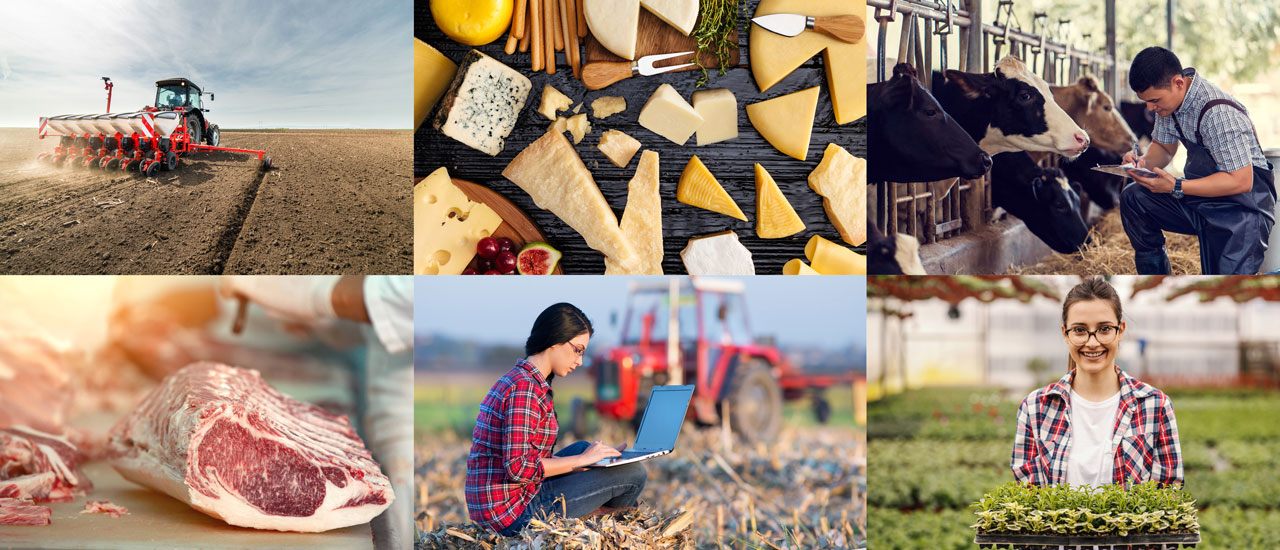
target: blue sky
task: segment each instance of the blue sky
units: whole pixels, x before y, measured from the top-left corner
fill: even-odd
[[[217,95],[208,118],[223,128],[276,127],[299,128],[411,128],[412,68],[410,40],[414,28],[411,0],[319,1],[204,1],[184,0],[108,1],[18,0],[0,4],[0,127],[35,127],[41,115],[104,113],[106,96],[100,76],[111,77],[115,85],[111,112],[133,111],[154,101],[156,79],[187,77]]]
[[[520,277],[516,276],[415,277],[415,331],[422,334],[441,334],[493,343],[523,343],[535,318],[545,307],[560,301],[570,302],[582,309],[592,321],[597,333],[614,337],[621,327],[630,277],[606,276]],[[757,335],[775,335],[779,343],[794,345],[814,345],[829,348],[865,343],[865,277],[776,277],[743,278],[751,329]],[[612,311],[618,312],[619,326],[615,329],[608,324]]]

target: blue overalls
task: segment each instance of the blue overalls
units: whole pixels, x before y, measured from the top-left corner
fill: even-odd
[[[1132,181],[1122,191],[1121,209],[1123,226],[1135,250],[1135,262],[1138,274],[1169,274],[1171,270],[1161,229],[1177,233],[1197,235],[1200,247],[1201,269],[1203,274],[1256,274],[1261,266],[1273,224],[1276,195],[1272,166],[1269,162],[1266,170],[1253,165],[1253,184],[1250,191],[1222,197],[1199,197],[1188,195],[1178,200],[1168,193],[1154,193]],[[1244,112],[1238,104],[1226,99],[1213,99],[1206,104],[1199,115],[1194,142],[1186,137],[1175,115],[1173,119],[1181,142],[1187,149],[1187,159],[1184,171],[1186,179],[1197,179],[1219,172],[1217,164],[1208,148],[1203,146],[1199,128],[1206,111],[1217,105],[1227,105]]]

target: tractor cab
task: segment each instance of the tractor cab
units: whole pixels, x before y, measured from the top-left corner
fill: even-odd
[[[156,110],[182,110],[188,107],[205,111],[202,102],[202,92],[199,86],[185,78],[172,78],[156,82],[157,89],[155,102],[154,106]],[[213,99],[212,92],[209,99]]]

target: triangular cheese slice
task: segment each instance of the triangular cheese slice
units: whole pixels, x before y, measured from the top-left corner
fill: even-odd
[[[686,36],[690,35],[698,18],[700,0],[641,0],[641,4],[660,19],[679,30]]]
[[[640,258],[640,266],[634,269],[624,269],[609,258],[605,258],[605,275],[662,275],[663,242],[661,216],[661,201],[659,191],[659,154],[649,149],[642,153],[635,175],[628,184],[628,196],[620,227],[623,234],[632,244]]]
[[[843,240],[850,245],[857,246],[866,242],[867,231],[866,226],[866,195],[867,179],[866,160],[858,158],[836,144],[832,143],[827,146],[821,164],[808,176],[808,182],[811,189],[823,197],[823,204],[828,217],[836,227]]]
[[[802,161],[806,160],[818,97],[819,88],[815,87],[750,105],[745,108],[750,121],[763,137],[782,153]]]
[[[414,186],[414,273],[420,275],[457,275],[462,273],[476,253],[476,246],[479,240],[492,235],[504,220],[487,205],[469,200],[466,196],[452,181],[446,169],[442,167]]]
[[[815,55],[825,52],[824,63],[837,124],[847,124],[866,115],[866,40],[850,44],[817,32],[806,31],[795,37],[780,36],[753,24],[749,40],[751,67],[756,83],[762,92],[771,88]],[[861,1],[839,0],[762,0],[756,10],[754,17],[782,13],[800,13],[811,16],[857,15],[864,16],[865,3]]]
[[[619,262],[621,266],[631,269],[639,265],[639,257],[619,228],[617,219],[585,165],[562,133],[550,131],[520,152],[502,172],[504,176],[530,195],[538,207],[552,212],[582,236],[588,246]]]
[[[745,221],[747,217],[696,155],[690,159],[683,172],[679,181],[677,193],[678,202],[713,211]]]
[[[757,225],[756,232],[759,237],[769,239],[791,236],[804,230],[805,225],[782,193],[775,181],[763,166],[757,163],[755,167],[755,173],[757,204]]]

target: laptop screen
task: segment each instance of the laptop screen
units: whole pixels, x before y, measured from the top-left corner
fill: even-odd
[[[633,448],[639,450],[655,451],[673,449],[693,391],[693,385],[659,386],[653,388],[640,425]]]

